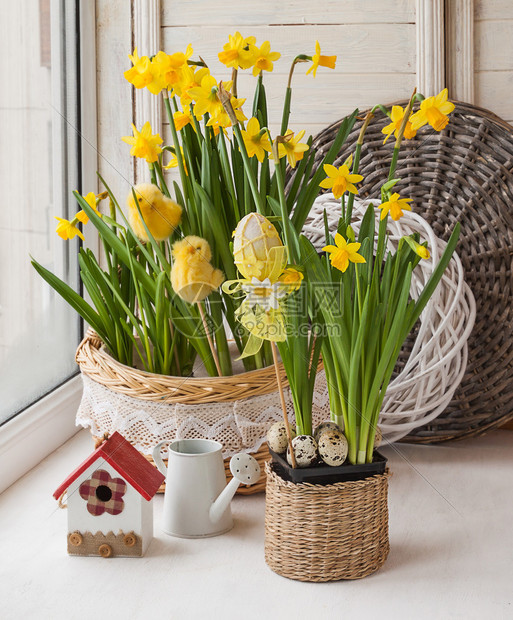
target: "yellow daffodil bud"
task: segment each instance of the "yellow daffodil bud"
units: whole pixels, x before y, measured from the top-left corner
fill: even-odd
[[[276,252],[271,252],[272,248],[284,248],[276,229],[272,223],[262,215],[257,213],[250,213],[241,220],[233,234],[234,238],[233,249],[234,261],[243,277],[247,279],[254,277],[261,281],[270,276],[275,269],[276,259]],[[283,271],[286,264],[282,264],[279,273]],[[284,250],[283,255],[280,259],[287,258]]]
[[[404,237],[404,239],[406,242],[415,253],[423,259],[430,259],[430,253],[426,246],[418,243],[410,236]]]

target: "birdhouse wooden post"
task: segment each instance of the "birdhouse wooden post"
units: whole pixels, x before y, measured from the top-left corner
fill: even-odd
[[[75,555],[110,557],[115,556],[130,556],[139,557],[144,554],[153,536],[153,512],[152,499],[164,480],[164,476],[157,470],[127,441],[116,431],[110,438],[105,441],[73,472],[64,481],[54,493],[54,497],[59,500],[65,493],[67,497],[68,523],[68,554]]]

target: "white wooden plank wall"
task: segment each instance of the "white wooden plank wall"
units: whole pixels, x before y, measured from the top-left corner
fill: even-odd
[[[509,122],[513,122],[513,0],[476,0],[474,8],[475,66],[475,104],[491,110]]]
[[[131,126],[133,119],[133,89],[123,76],[123,72],[132,66],[128,57],[132,50],[132,32],[131,3],[124,0],[96,0],[97,34],[96,38],[97,66],[98,169],[122,204],[134,179],[134,161],[129,155],[130,147],[120,140],[122,136],[132,135]]]
[[[309,64],[297,66],[294,77],[291,128],[297,131],[304,129],[313,135],[358,107],[362,110],[377,103],[387,103],[408,96],[415,85],[415,0],[394,0],[384,3],[380,0],[330,0],[321,3],[299,0],[277,3],[271,0],[241,0],[235,4],[226,0],[210,1],[162,0],[162,48],[169,53],[185,49],[188,42],[193,45],[195,56],[202,55],[217,79],[230,79],[230,72],[216,59],[229,35],[238,30],[245,36],[255,35],[258,44],[269,39],[272,49],[282,54],[272,74],[264,73],[272,131],[276,131],[279,124],[288,74],[292,60],[299,53],[314,54],[315,39],[320,41],[322,53],[338,57],[336,70],[320,68],[315,79],[305,74]],[[247,97],[246,111],[250,111],[255,81],[249,70],[239,76],[239,96]]]

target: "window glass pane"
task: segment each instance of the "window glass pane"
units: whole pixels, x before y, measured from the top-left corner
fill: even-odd
[[[77,115],[77,50],[74,2],[54,0],[24,0],[2,4],[0,47],[0,124],[3,133],[0,142],[0,184],[1,188],[0,215],[0,423],[60,383],[76,371],[73,354],[78,341],[80,324],[76,314],[66,304],[37,274],[30,263],[30,256],[77,288],[77,240],[65,242],[55,234],[56,216],[68,218],[68,211],[76,212],[75,205],[68,204],[70,192],[78,186]]]

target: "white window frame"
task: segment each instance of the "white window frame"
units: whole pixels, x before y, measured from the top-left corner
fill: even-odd
[[[27,408],[0,427],[0,493],[13,483],[71,437],[79,430],[75,425],[75,413],[79,405],[82,389],[81,376],[74,375],[48,394]],[[96,25],[95,2],[80,2],[76,3],[79,11],[80,34],[80,99],[81,133],[79,137],[81,186],[89,191],[97,191],[97,149],[96,88]],[[99,242],[95,230],[85,229],[85,243],[95,251],[99,251]],[[52,45],[60,49],[62,42],[56,35],[60,28],[52,28]],[[57,190],[62,191],[62,179],[58,179],[58,171],[63,168],[56,167]],[[61,0],[52,0],[52,8],[58,8]]]

